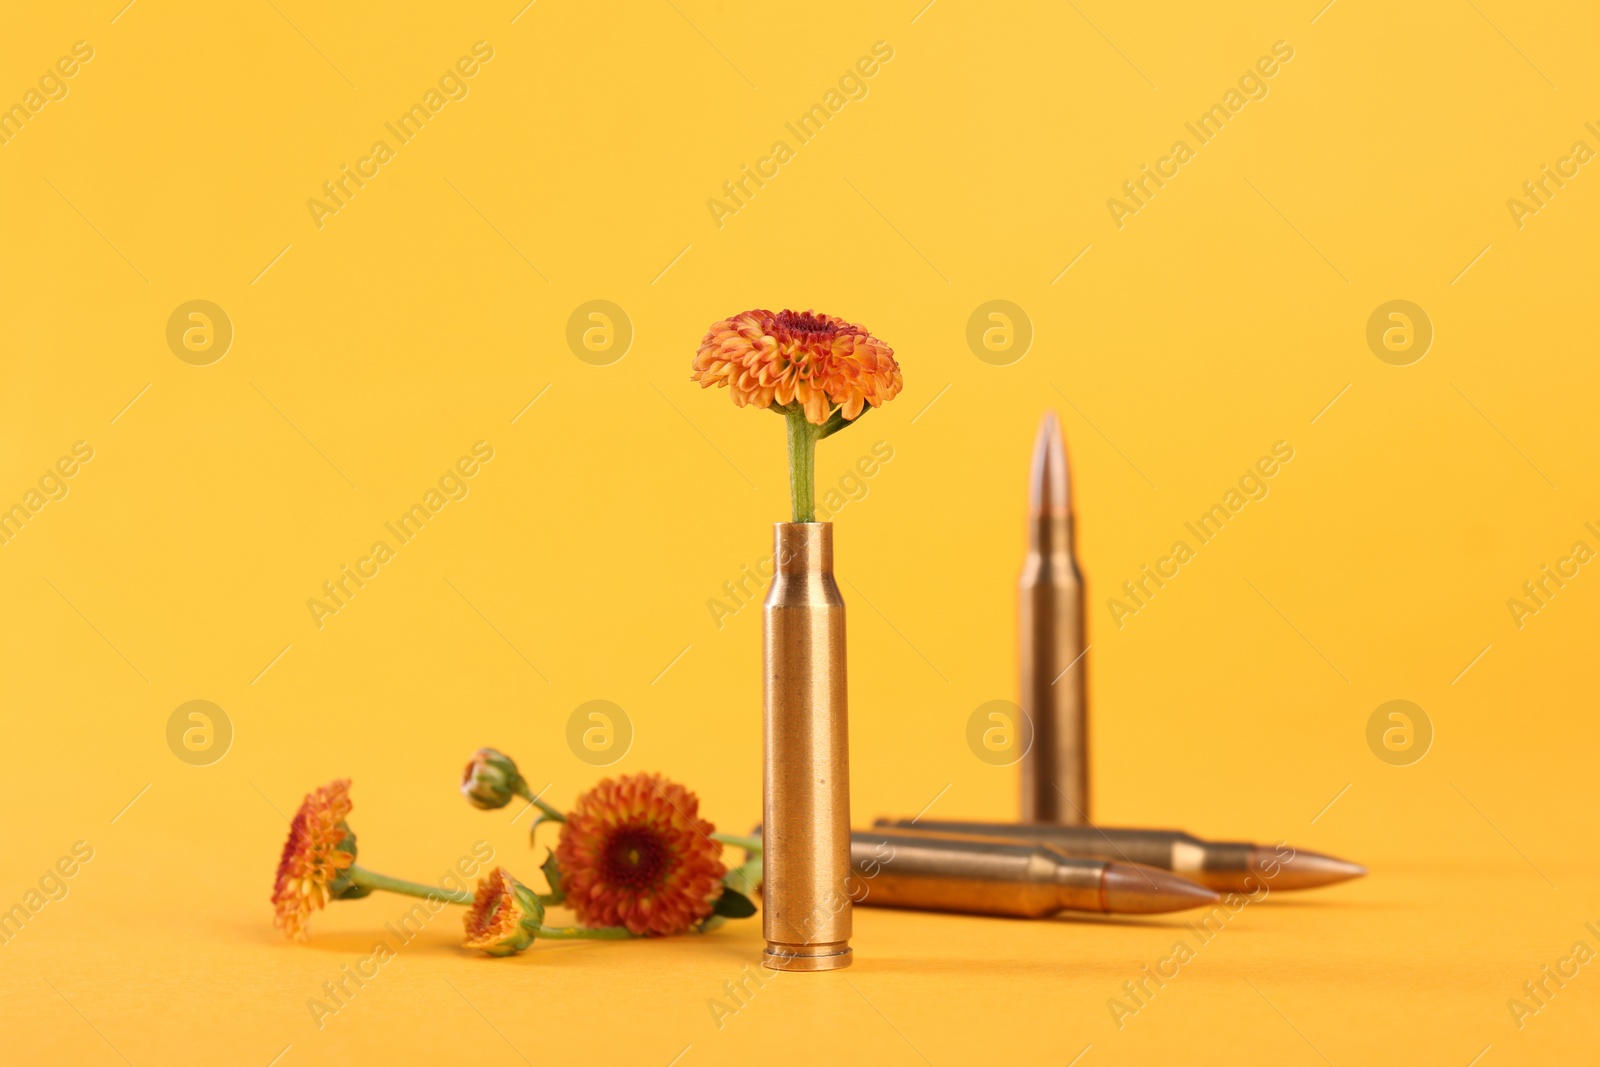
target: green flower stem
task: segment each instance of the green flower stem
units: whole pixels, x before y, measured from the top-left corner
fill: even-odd
[[[748,852],[759,855],[763,852],[762,838],[754,836],[740,836],[719,832],[715,832],[709,835],[711,839],[730,846],[744,849]]]
[[[533,794],[524,779],[519,778],[514,787],[514,791],[539,809],[547,820],[562,823],[566,821],[565,815],[553,806]]]
[[[393,878],[353,865],[344,872],[350,882],[369,891],[380,890],[427,899],[436,898],[460,905],[469,905],[473,903],[473,895],[424,884]]]
[[[572,940],[589,939],[606,940],[629,939],[635,936],[626,927],[598,927],[592,928],[572,926],[555,927],[541,926],[537,935],[538,939],[563,940]]]
[[[793,523],[810,523],[815,521],[815,447],[823,432],[823,427],[816,426],[807,421],[803,407],[796,403],[784,410],[787,426]]]

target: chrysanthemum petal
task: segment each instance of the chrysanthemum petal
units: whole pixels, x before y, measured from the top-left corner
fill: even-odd
[[[712,324],[692,362],[691,379],[708,388],[713,385],[729,388],[736,406],[768,407],[775,401],[786,406],[799,400],[808,421],[821,425],[838,409],[847,420],[857,418],[867,406],[876,407],[898,395],[904,382],[891,348],[854,323],[822,313],[753,309]]]
[[[349,795],[350,779],[339,779],[308,793],[291,823],[289,836],[284,846],[278,867],[272,897],[275,913],[275,923],[290,939],[303,942],[308,939],[306,927],[312,912],[324,908],[331,898],[330,886],[354,861],[353,853],[340,847],[351,834],[344,822],[353,808]]]
[[[637,936],[681,933],[710,914],[725,872],[720,846],[710,839],[713,824],[698,817],[698,799],[689,790],[656,774],[638,774],[603,780],[580,798],[562,828],[556,855],[568,904],[583,924],[591,926],[624,926]]]

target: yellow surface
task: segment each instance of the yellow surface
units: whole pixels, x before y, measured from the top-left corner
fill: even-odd
[[[80,40],[93,52],[0,150],[8,254],[0,262],[0,504],[19,503],[78,441],[93,452],[0,550],[5,743],[0,746],[0,904],[20,903],[76,841],[94,852],[0,951],[6,1061],[99,1064],[573,1063],[1320,1063],[1554,1064],[1593,1060],[1600,971],[1587,965],[1519,1028],[1506,1003],[1600,927],[1594,771],[1600,578],[1587,563],[1535,614],[1506,603],[1580,541],[1600,549],[1593,299],[1600,179],[1570,157],[1575,141],[1600,150],[1592,9],[1511,3],[1139,5],[825,4],[783,11],[700,0],[412,6],[99,1],[15,6],[0,37],[0,101],[19,101]],[[715,621],[707,603],[762,555],[785,502],[781,422],[690,386],[688,359],[710,320],[761,305],[813,306],[866,323],[898,351],[906,393],[820,449],[820,481],[834,486],[881,440],[894,452],[836,513],[838,564],[850,610],[853,805],[859,822],[887,813],[1001,818],[1014,808],[1015,768],[986,765],[966,747],[967,717],[984,701],[1014,698],[1014,598],[1027,453],[1042,408],[1061,409],[1074,465],[1090,604],[1095,794],[1101,820],[1292,843],[1369,862],[1365,882],[1249,906],[1119,1030],[1107,1002],[1190,934],[1178,921],[1026,923],[860,911],[852,971],[779,977],[717,1026],[709,1003],[758,958],[758,925],[650,944],[549,946],[500,963],[462,952],[455,912],[438,918],[319,1030],[307,1006],[406,909],[395,896],[333,905],[303,948],[277,938],[266,899],[288,812],[312,785],[349,774],[366,865],[431,881],[482,840],[531,880],[522,822],[469,810],[453,788],[475,746],[502,745],[563,806],[601,774],[566,745],[572,709],[599,698],[624,708],[635,738],[615,770],[657,769],[693,787],[718,827],[742,831],[759,818],[759,618],[753,607]],[[1294,458],[1140,610],[1116,624],[1106,603],[1281,440]],[[494,458],[338,612],[316,621],[306,605],[481,440]],[[1424,307],[1436,334],[1421,362],[1390,366],[1367,347],[1368,317],[1396,298]],[[1436,735],[1420,763],[1389,766],[1367,746],[1368,718],[1390,699],[1420,705]],[[168,717],[191,699],[221,706],[235,734],[223,760],[191,766],[168,749]],[[967,347],[968,317],[991,299],[1024,308],[1035,337],[1022,360],[993,366]],[[591,299],[625,308],[634,337],[622,360],[594,366],[567,347],[568,316]],[[221,361],[191,366],[167,346],[168,318],[192,299],[224,308],[235,336]],[[493,50],[415,138],[368,164],[374,142],[480,40]],[[1282,41],[1293,50],[1219,134],[1202,145],[1187,129]],[[893,53],[806,144],[786,130],[881,42]],[[1107,208],[1145,164],[1178,170],[1136,213]],[[734,213],[706,206],[747,164],[778,172]],[[377,170],[335,214],[306,206],[347,165]],[[1507,207],[1548,163],[1570,176],[1536,213]]]

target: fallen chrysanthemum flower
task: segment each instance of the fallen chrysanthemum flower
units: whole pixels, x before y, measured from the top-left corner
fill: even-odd
[[[543,925],[544,907],[538,894],[515,879],[505,867],[498,867],[479,879],[474,899],[464,919],[465,933],[464,947],[480,950],[491,956],[508,956],[518,954],[531,946],[537,938],[552,939],[625,939],[633,936],[627,929],[619,927],[551,927]]]
[[[307,924],[313,912],[323,909],[332,900],[362,898],[377,890],[468,905],[474,899],[467,894],[378,874],[356,865],[356,836],[345,821],[354,806],[349,797],[350,779],[338,779],[307,794],[293,820],[278,866],[272,896],[276,926],[294,941],[308,941]]]

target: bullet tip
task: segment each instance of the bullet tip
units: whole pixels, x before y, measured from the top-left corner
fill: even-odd
[[[1035,514],[1070,514],[1070,489],[1063,435],[1059,419],[1054,411],[1046,411],[1041,420],[1035,442],[1030,483],[1030,507]]]
[[[1276,851],[1257,848],[1251,867],[1257,870],[1273,889],[1304,889],[1333,884],[1364,876],[1368,872],[1364,866],[1324,854],[1301,850],[1296,851],[1291,859],[1281,860]],[[1276,875],[1268,873],[1276,865]]]
[[[1167,871],[1124,862],[1108,862],[1102,880],[1103,907],[1107,912],[1151,914],[1183,910],[1215,903],[1222,898],[1213,890],[1196,884]]]

